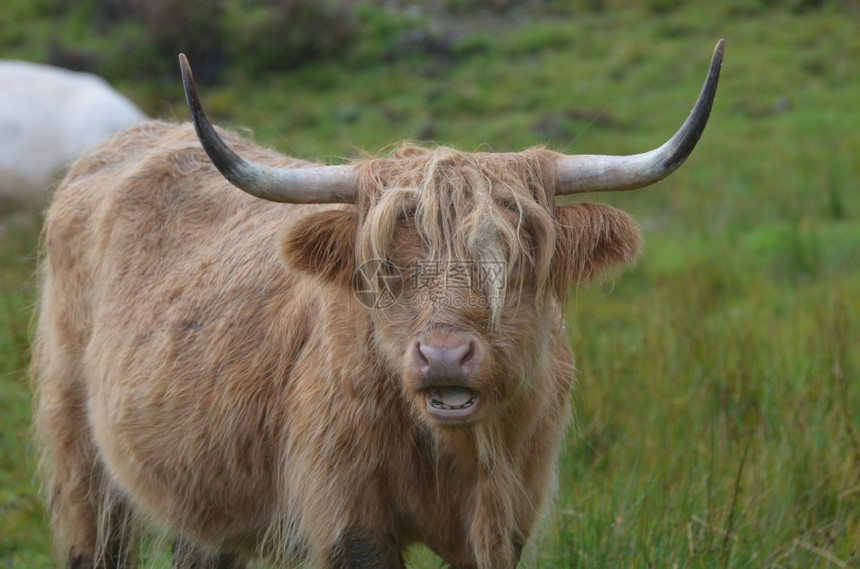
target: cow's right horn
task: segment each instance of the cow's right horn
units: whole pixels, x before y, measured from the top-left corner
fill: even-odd
[[[204,112],[197,95],[190,66],[184,54],[180,54],[179,58],[184,90],[195,128],[201,144],[212,162],[225,178],[238,188],[256,197],[276,202],[291,203],[352,203],[356,201],[356,182],[353,167],[340,165],[299,168],[275,168],[249,162],[232,150],[220,137]]]

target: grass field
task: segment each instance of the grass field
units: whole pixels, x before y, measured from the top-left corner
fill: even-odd
[[[715,40],[727,38],[723,74],[710,124],[692,158],[672,177],[650,189],[587,199],[607,201],[635,215],[645,231],[645,251],[636,266],[600,283],[571,291],[567,308],[570,338],[580,375],[573,397],[577,418],[564,450],[557,505],[522,565],[530,567],[758,567],[831,568],[860,567],[860,102],[860,4],[828,1],[821,10],[795,8],[805,3],[716,1],[707,5],[656,0],[635,8],[611,0],[604,11],[574,10],[554,18],[522,17],[460,24],[442,54],[415,49],[383,62],[373,59],[376,37],[358,39],[355,56],[323,61],[278,74],[251,74],[233,64],[219,82],[200,86],[202,100],[220,125],[251,128],[258,140],[297,156],[335,161],[365,148],[374,152],[402,138],[430,140],[467,149],[516,150],[539,143],[566,152],[633,153],[661,144],[685,118],[701,85]],[[18,217],[7,222],[7,234],[0,242],[0,567],[52,567],[49,531],[38,494],[29,429],[30,397],[25,373],[37,231]],[[3,56],[39,58],[46,36],[63,25],[21,8],[22,22],[0,21]],[[115,83],[152,115],[185,120],[178,72],[174,82],[116,78]],[[437,567],[439,562],[424,550],[414,552],[415,567]],[[419,24],[444,32],[449,21],[424,14]],[[32,30],[31,42],[2,29],[13,25]]]

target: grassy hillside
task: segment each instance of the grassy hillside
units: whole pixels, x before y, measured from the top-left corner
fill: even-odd
[[[859,5],[855,2],[753,2],[719,0],[708,4],[653,0],[642,4],[607,2],[533,2],[541,10],[461,11],[457,18],[417,8],[390,13],[360,4],[354,7],[354,35],[343,49],[281,71],[261,71],[253,53],[231,53],[214,76],[199,87],[203,101],[218,124],[250,130],[257,139],[292,155],[334,162],[408,138],[472,149],[515,150],[541,143],[565,152],[634,153],[660,145],[686,117],[703,79],[716,39],[727,38],[723,74],[710,124],[693,156],[667,181],[638,192],[589,197],[628,210],[642,223],[647,244],[638,265],[601,283],[571,291],[568,309],[569,333],[580,375],[573,397],[578,416],[564,451],[558,503],[524,565],[539,567],[860,567],[860,103]],[[29,429],[29,393],[25,375],[36,235],[27,224],[14,220],[0,243],[0,566],[50,567],[50,534],[38,499]],[[49,0],[5,2],[0,15],[0,46],[5,57],[48,58],[52,39],[69,52],[101,54],[100,70],[151,115],[185,121],[186,112],[174,63],[155,62],[150,73],[123,74],[122,27],[96,34],[85,10],[60,10]],[[417,551],[416,567],[439,566],[428,552]],[[129,42],[142,32],[127,21]]]

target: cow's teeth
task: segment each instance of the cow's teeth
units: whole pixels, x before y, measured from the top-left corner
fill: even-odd
[[[435,408],[443,410],[455,410],[464,409],[472,406],[476,402],[474,397],[464,403],[460,405],[447,405],[441,401],[433,399],[431,401],[431,405]]]

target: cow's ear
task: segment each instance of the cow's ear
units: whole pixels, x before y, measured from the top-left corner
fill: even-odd
[[[289,267],[310,273],[328,282],[348,287],[352,285],[355,269],[355,246],[357,219],[355,212],[348,210],[326,210],[307,215],[291,226],[282,242],[281,251],[282,258]]]
[[[561,294],[570,284],[586,282],[597,277],[612,267],[629,264],[634,261],[641,248],[641,238],[639,229],[635,221],[628,214],[609,206],[587,202],[555,207],[555,218],[557,231],[556,248],[553,264],[555,286]]]

